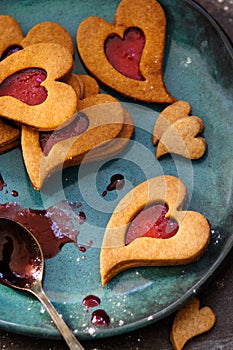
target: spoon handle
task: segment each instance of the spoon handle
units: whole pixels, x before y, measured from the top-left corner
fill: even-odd
[[[57,327],[67,344],[71,350],[84,350],[84,349],[72,332],[60,316],[48,298],[43,289],[40,283],[35,283],[30,291],[37,297],[46,309]]]

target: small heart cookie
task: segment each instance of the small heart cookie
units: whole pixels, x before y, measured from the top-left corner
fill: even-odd
[[[19,145],[20,145],[20,139],[21,131],[20,129],[9,125],[5,123],[0,119],[0,153],[2,153],[11,149]]]
[[[12,54],[30,45],[41,43],[54,43],[59,44],[66,47],[70,52],[73,56],[74,51],[72,38],[68,31],[63,27],[57,23],[53,22],[42,22],[37,24],[29,31],[25,37],[23,37],[22,31],[20,26],[16,19],[10,16],[2,15],[0,18],[0,35],[1,39],[0,46],[0,61]]]
[[[58,80],[64,79],[69,75],[73,68],[73,57],[65,47],[58,44],[46,43],[39,44],[31,45],[22,50],[17,52],[0,62],[0,115],[11,120],[42,130],[53,130],[60,126],[66,119],[75,114],[77,107],[78,98],[74,90],[71,86]]]
[[[166,27],[166,18],[163,10],[159,3],[155,0],[150,0],[146,1],[140,0],[133,1],[129,0],[122,0],[117,9],[114,19],[114,25],[98,17],[87,17],[79,26],[76,37],[78,50],[81,57],[88,70],[101,81],[113,89],[125,95],[142,101],[162,103],[170,103],[176,100],[166,89],[163,79],[163,65]]]
[[[176,315],[174,320],[170,337],[174,350],[182,350],[187,341],[192,338],[198,335],[206,332],[210,330],[214,326],[216,319],[215,315],[211,308],[207,307],[202,307],[200,310],[200,302],[197,298],[193,298],[190,302],[178,311]]]
[[[160,114],[154,125],[153,136],[153,144],[157,144],[156,157],[159,158],[168,153],[174,153],[190,159],[198,159],[202,157],[206,150],[206,142],[204,138],[200,136],[204,129],[204,124],[200,117],[194,116],[190,116],[191,108],[189,103],[184,101],[177,101],[164,109]]]
[[[126,269],[139,266],[154,266],[177,265],[186,264],[197,260],[204,252],[210,240],[210,226],[207,220],[202,214],[192,211],[182,211],[182,205],[186,196],[186,189],[182,181],[173,176],[166,175],[161,177],[152,178],[142,183],[129,192],[119,203],[115,209],[107,225],[102,245],[100,257],[100,269],[103,286],[107,283],[117,274]],[[149,211],[151,208],[155,212],[153,217]],[[139,220],[136,217],[141,216]],[[131,230],[131,223],[133,227]]]

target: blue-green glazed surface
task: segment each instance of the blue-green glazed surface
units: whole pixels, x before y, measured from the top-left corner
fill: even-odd
[[[232,83],[233,70],[232,49],[227,39],[215,22],[200,8],[191,1],[160,0],[167,17],[166,50],[164,66],[164,77],[167,88],[176,98],[188,101],[192,107],[192,114],[200,116],[205,124],[204,136],[208,145],[207,152],[201,160],[191,162],[180,157],[165,156],[158,161],[155,157],[155,149],[151,141],[151,132],[155,121],[164,106],[139,103],[123,97],[102,85],[102,90],[120,99],[131,113],[135,124],[135,133],[127,149],[120,155],[112,160],[69,168],[63,172],[62,178],[56,174],[47,181],[44,191],[40,193],[34,190],[25,171],[20,147],[4,154],[0,155],[0,171],[9,189],[8,193],[0,190],[0,203],[16,200],[22,207],[41,208],[56,204],[60,200],[80,202],[87,218],[86,222],[79,227],[80,232],[78,238],[79,244],[84,244],[91,239],[94,245],[84,253],[80,251],[72,244],[66,244],[57,256],[45,262],[44,290],[66,322],[80,338],[103,337],[130,331],[160,319],[177,309],[199,290],[220,264],[233,245],[233,211],[232,188],[233,171],[232,156],[233,152]],[[187,208],[203,213],[211,223],[212,233],[210,245],[200,261],[188,265],[177,267],[136,268],[121,273],[104,287],[101,286],[99,267],[100,247],[106,225],[115,206],[128,190],[146,179],[163,174],[179,176],[188,188]],[[15,17],[22,27],[24,35],[37,23],[43,21],[54,21],[63,25],[71,34],[75,43],[75,36],[78,26],[83,19],[92,15],[99,16],[111,22],[119,1],[90,0],[86,1],[13,0],[9,1],[0,0],[0,14],[7,14]],[[25,293],[0,285],[0,327],[10,331],[42,337],[60,337],[49,316],[34,297]],[[89,294],[94,294],[101,299],[101,306],[111,318],[110,326],[103,328],[96,328],[91,323],[91,310],[87,313],[81,301]],[[127,180],[124,188],[120,191],[108,193],[104,198],[101,194],[109,183],[111,176],[117,173],[123,174]],[[86,73],[75,49],[75,73]],[[10,189],[17,190],[20,196],[13,198]]]

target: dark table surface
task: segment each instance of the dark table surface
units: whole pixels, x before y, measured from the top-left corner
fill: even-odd
[[[217,316],[217,322],[212,330],[191,340],[186,344],[185,349],[200,350],[233,350],[233,249],[231,251],[219,269],[208,284],[204,286],[202,290],[198,295],[202,305],[208,305],[213,309]],[[149,326],[131,333],[108,339],[88,341],[83,341],[82,344],[86,350],[112,350],[116,349],[127,350],[168,350],[172,348],[169,338],[170,331],[174,317],[174,314],[160,321]],[[4,350],[19,349],[25,350],[29,349],[38,350],[58,350],[67,349],[66,345],[63,341],[53,340],[37,339],[20,335],[5,332],[0,330],[0,349]],[[203,6],[215,19],[222,27],[233,42],[233,0],[197,0],[196,2]]]

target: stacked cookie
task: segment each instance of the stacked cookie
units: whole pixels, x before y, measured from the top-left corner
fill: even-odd
[[[26,37],[22,37],[22,32],[16,20],[8,16],[0,16],[0,29],[11,28],[11,30],[1,33],[4,38],[0,47],[1,62],[0,79],[0,114],[2,118],[0,122],[0,151],[3,152],[12,148],[19,144],[21,138],[22,152],[27,171],[34,188],[40,190],[46,178],[55,171],[62,168],[78,164],[82,161],[94,161],[115,155],[125,147],[133,132],[133,124],[131,116],[116,99],[106,94],[100,94],[97,82],[92,78],[86,75],[73,74],[73,48],[71,36],[62,26],[51,22],[44,22],[37,25],[30,30]],[[53,138],[53,146],[46,152],[43,141],[48,140]],[[68,134],[67,129],[72,122],[72,128]],[[6,124],[10,121],[11,125]]]

